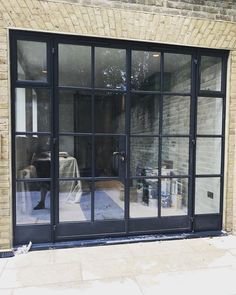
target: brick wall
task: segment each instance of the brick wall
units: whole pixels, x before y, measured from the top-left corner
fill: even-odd
[[[222,20],[234,22],[236,21],[236,5],[235,1],[223,0],[225,1],[219,0],[119,0],[103,0],[99,1],[95,0],[48,0],[50,1],[76,3],[82,5],[102,6],[111,8],[111,7],[123,9],[135,10],[139,10],[154,13],[161,13],[173,15],[180,15],[190,17],[194,17],[217,20]]]
[[[226,151],[228,160],[226,164],[227,172],[225,202],[225,229],[236,231],[236,149],[235,126],[236,108],[236,44],[235,3],[231,1],[202,1],[200,6],[198,1],[144,1],[133,1],[134,3],[125,3],[125,1],[80,1],[76,4],[61,1],[29,0],[0,0],[0,122],[1,144],[0,167],[0,248],[9,248],[12,244],[12,221],[11,210],[12,198],[11,193],[10,170],[11,165],[10,160],[10,100],[8,50],[8,28],[20,28],[33,31],[58,32],[72,34],[138,40],[143,40],[162,43],[176,44],[214,48],[225,48],[231,50],[230,65],[228,99],[228,108],[227,147]]]

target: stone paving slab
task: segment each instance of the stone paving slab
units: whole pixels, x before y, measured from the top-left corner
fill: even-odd
[[[104,294],[122,294],[123,292],[137,295],[156,294],[189,294],[191,289],[191,294],[213,294],[236,295],[236,236],[226,236],[220,237],[185,240],[146,242],[130,244],[102,246],[38,251],[33,251],[10,258],[0,259],[0,295],[39,294],[72,294]]]

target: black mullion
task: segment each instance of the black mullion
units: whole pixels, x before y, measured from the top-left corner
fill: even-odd
[[[48,178],[16,178],[16,180],[14,181],[19,182],[46,182],[47,180],[47,182],[51,181],[50,182],[52,181],[52,177]]]
[[[117,93],[126,93],[126,90],[117,89],[111,88],[98,88],[94,87],[94,90],[97,92],[109,92],[107,93],[111,92],[114,93],[112,92]]]
[[[67,178],[59,177],[59,181],[71,181],[82,180],[91,181],[92,179],[92,177],[69,177]]]
[[[17,48],[16,43],[17,45],[16,39],[11,31],[10,32],[10,61],[11,59],[10,67],[11,87],[11,113],[12,125],[11,134],[12,142],[11,146],[12,168],[12,172],[11,170],[13,183],[12,184],[12,192],[13,206],[12,210],[13,214],[13,242],[15,245],[16,229],[16,159],[15,146],[16,142],[15,137],[15,104],[16,106],[15,99],[15,86],[17,70],[16,52]]]
[[[192,84],[191,107],[191,114],[190,127],[191,131],[190,154],[190,167],[191,171],[188,172],[192,174],[191,175],[189,185],[189,196],[190,196],[188,204],[190,217],[193,220],[195,213],[195,192],[196,170],[196,145],[197,123],[197,100],[200,87],[200,67],[199,63],[200,61],[200,57],[199,53],[195,52],[192,59]],[[191,227],[192,233],[195,229],[194,228],[194,222],[191,223]]]
[[[20,135],[32,136],[36,135],[43,136],[51,136],[51,132],[15,132],[16,137],[17,135],[21,136]],[[51,96],[52,98],[52,94],[51,92]],[[49,124],[52,125],[52,123]]]
[[[19,80],[15,82],[15,87],[18,88],[50,88],[50,85],[52,85],[48,82],[39,82],[31,80]],[[49,42],[46,43],[49,44]],[[48,72],[50,72],[49,70]]]
[[[221,153],[221,175],[222,175],[221,179],[220,198],[220,213],[223,214],[223,204],[224,184],[224,175],[225,155],[225,123],[226,117],[225,119],[226,113],[226,89],[227,69],[227,62],[228,56],[224,56],[224,57],[222,60],[222,90],[224,94],[223,100],[222,115],[222,134]]]
[[[163,138],[167,138],[165,137],[170,138],[168,137],[172,138],[174,137],[177,138],[190,138],[190,135],[188,134],[189,135],[185,134],[168,134],[170,135],[166,134],[162,134],[161,137]]]
[[[154,137],[159,137],[161,136],[157,134],[151,135],[153,134],[131,134],[130,137],[135,138],[154,138],[152,137],[156,138]]]
[[[158,213],[158,217],[161,217],[161,197],[162,199],[161,192],[161,184],[162,186],[161,180],[162,168],[161,170],[162,160],[162,139],[163,119],[163,92],[164,86],[163,88],[164,78],[164,52],[161,52],[161,57],[160,70],[161,74],[160,77],[161,93],[160,98],[160,102],[159,107],[160,105],[159,116],[159,131],[160,137],[159,135],[159,139],[158,162]]]
[[[184,96],[188,97],[189,96],[190,98],[191,94],[192,93],[188,93],[186,92],[187,93],[175,92],[164,92],[163,90],[163,96]]]
[[[91,92],[93,90],[92,87],[88,87],[72,86],[58,86],[59,91],[83,91]]]
[[[109,136],[113,137],[111,136],[118,137],[127,135],[124,132],[123,134],[117,133],[96,133],[96,134],[92,132],[88,133],[72,132],[60,132],[59,134],[62,136],[93,136],[94,134],[95,138],[97,135],[98,137],[101,136]]]
[[[52,186],[51,184],[52,194],[53,198],[51,198],[51,212],[52,238],[54,243],[56,239],[56,231],[54,230],[56,225],[59,224],[59,179],[59,134],[58,136],[59,128],[59,102],[58,79],[58,42],[54,37],[52,41],[52,46],[50,54],[52,62],[51,80],[52,82],[52,107],[51,112],[52,128],[51,133],[52,131],[52,143],[53,141],[52,150],[51,163],[52,175],[53,179],[52,180]]]
[[[206,90],[202,91],[204,90],[199,90],[199,97],[206,97],[221,98],[223,96],[223,92],[215,91],[209,91],[211,90],[207,91]]]
[[[91,80],[92,94],[91,92],[92,98],[91,96],[92,102],[91,106],[92,110],[91,109],[92,117],[92,171],[91,190],[91,222],[94,222],[95,220],[94,218],[95,204],[95,160],[96,162],[95,155],[95,138],[94,134],[95,130],[95,86],[95,46],[91,46]]]
[[[131,50],[130,48],[126,50],[126,81],[127,85],[126,89],[127,91],[126,98],[125,111],[125,115],[126,147],[126,161],[125,182],[125,198],[124,196],[125,204],[125,230],[128,235],[129,231],[129,227],[130,209],[130,134],[131,132],[130,128],[131,124],[130,125],[131,117]]]
[[[133,180],[136,179],[154,179],[161,178],[159,179],[168,178],[188,178],[191,176],[189,175],[164,175],[158,176],[159,175],[155,176],[132,176],[129,178]]]
[[[141,90],[130,90],[131,95],[132,94],[136,94],[151,95],[160,95],[161,93],[161,91],[155,91]]]
[[[195,176],[198,178],[210,178],[215,177],[216,178],[223,177],[223,174],[196,174]]]
[[[199,134],[198,133],[197,138],[223,138],[224,136],[222,134],[220,135],[204,134]]]

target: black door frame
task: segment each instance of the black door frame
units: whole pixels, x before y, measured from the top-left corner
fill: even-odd
[[[89,238],[131,235],[153,233],[170,233],[212,230],[220,230],[222,226],[223,204],[224,164],[226,91],[226,78],[228,51],[220,50],[199,48],[130,41],[73,36],[45,33],[40,33],[16,30],[10,30],[11,81],[12,105],[11,111],[12,121],[12,155],[13,205],[14,243],[19,244],[31,240],[35,242],[51,242]],[[126,49],[127,89],[121,92],[126,94],[126,127],[125,131],[127,154],[125,185],[125,218],[121,221],[103,221],[76,223],[59,223],[59,209],[58,198],[52,197],[58,195],[58,135],[58,90],[64,88],[58,86],[58,51],[56,46],[60,43],[87,45],[92,45],[92,74],[94,70],[94,50],[96,46]],[[161,86],[163,81],[164,53],[179,53],[192,55],[191,93],[170,93],[161,91],[148,91],[149,94],[159,94],[162,102],[163,95],[172,95],[191,96],[190,119],[190,134],[183,136],[189,139],[189,171],[188,175],[172,177],[188,179],[189,196],[188,201],[188,215],[182,216],[160,217],[160,210],[161,206],[160,196],[158,202],[158,218],[129,218],[129,208],[130,154],[130,103],[131,93],[141,93],[142,91],[131,90],[130,80],[131,72],[131,50],[144,50],[161,52]],[[51,224],[44,225],[16,225],[16,183],[21,179],[16,179],[15,166],[15,136],[22,132],[15,132],[15,91],[17,87],[30,87],[49,88],[51,93],[51,133],[37,132],[37,134],[51,136],[52,149],[51,178],[46,180],[51,181]],[[197,177],[219,177],[221,182],[220,212],[216,214],[194,214],[194,192],[195,188],[196,140],[198,135],[196,130],[197,118],[197,96],[216,97],[222,97],[223,103],[222,136],[208,136],[213,137],[218,137],[222,138],[221,161],[221,175],[197,175]],[[48,45],[47,53],[48,63],[49,82],[17,81],[16,42],[18,40],[46,41]],[[200,63],[202,55],[222,57],[222,70],[221,91],[200,91]],[[92,75],[92,87],[87,89],[94,95],[96,91],[113,91],[109,89],[99,89],[94,86],[94,75]],[[162,135],[161,129],[158,136],[159,140],[170,135]],[[161,148],[159,148],[159,167],[161,167]],[[63,87],[66,89],[84,89],[79,87]],[[159,170],[158,181],[164,178]],[[171,135],[176,138],[184,135]],[[95,181],[94,173],[90,179]],[[23,134],[33,135],[27,132]],[[120,92],[118,89],[113,92]]]

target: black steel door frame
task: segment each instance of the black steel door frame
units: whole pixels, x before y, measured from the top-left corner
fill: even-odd
[[[189,47],[177,46],[140,42],[72,36],[11,30],[10,35],[11,81],[12,102],[11,106],[12,124],[12,159],[13,167],[12,171],[13,187],[13,205],[14,243],[18,244],[30,240],[37,242],[53,242],[58,241],[124,235],[131,235],[153,233],[170,233],[209,230],[220,230],[222,226],[224,165],[226,90],[226,78],[228,51]],[[76,223],[59,223],[59,200],[58,195],[59,191],[58,180],[59,182],[58,167],[59,163],[58,156],[58,140],[59,136],[58,123],[58,92],[63,87],[58,87],[58,54],[57,45],[61,43],[88,45],[92,46],[92,73],[94,73],[94,50],[96,46],[126,49],[127,89],[121,92],[126,94],[126,127],[125,131],[126,145],[125,192],[125,218],[121,221],[103,221]],[[184,136],[189,139],[189,171],[188,175],[174,177],[188,178],[189,195],[188,202],[188,216],[182,216],[160,217],[161,200],[159,196],[158,203],[158,218],[143,218],[133,219],[129,218],[130,152],[130,98],[133,93],[143,92],[131,90],[130,80],[131,74],[131,50],[146,50],[151,51],[161,51],[161,86],[163,81],[164,63],[164,53],[173,53],[192,54],[191,93],[167,93],[162,90],[152,92],[160,95],[161,104],[162,106],[163,95],[173,95],[190,96],[191,100],[190,133]],[[51,225],[16,225],[16,182],[21,180],[16,179],[15,166],[15,136],[20,133],[15,132],[15,87],[33,87],[48,88],[51,92],[51,104],[52,114],[50,135],[52,146],[52,174],[50,180],[52,184],[51,211]],[[222,97],[223,105],[221,167],[221,174],[216,176],[221,178],[220,212],[216,214],[202,214],[198,215],[194,213],[196,150],[197,99],[199,95],[209,97]],[[17,81],[16,71],[17,67],[16,52],[16,43],[18,39],[41,41],[46,41],[48,45],[47,53],[49,78],[47,83],[27,81]],[[221,91],[200,91],[200,64],[202,55],[218,56],[222,58],[222,79]],[[109,89],[99,89],[94,87],[94,74],[92,74],[92,87],[85,90],[91,91],[94,98],[95,91],[113,91]],[[159,148],[159,168],[158,181],[165,177],[161,175],[161,148]],[[160,117],[160,129],[158,137],[160,142],[164,136],[161,131],[162,122]],[[94,210],[94,196],[91,209]],[[182,135],[172,135],[176,137],[183,137]],[[92,182],[96,180],[93,173]],[[197,177],[206,177],[204,174]],[[75,89],[70,87],[64,87],[70,89]],[[112,90],[118,93],[119,90]],[[94,152],[92,160],[94,162]],[[159,194],[161,189],[159,184]],[[208,177],[217,175],[208,175]]]

